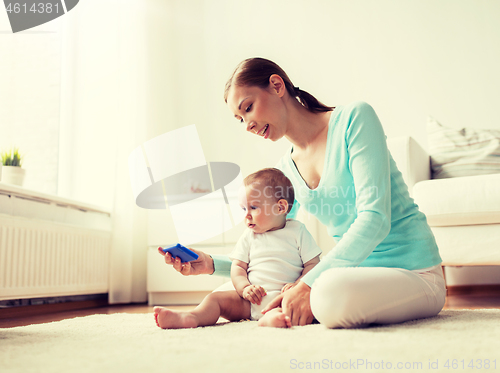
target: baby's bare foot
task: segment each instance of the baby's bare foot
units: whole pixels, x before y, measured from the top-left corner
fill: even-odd
[[[198,322],[196,316],[195,316],[189,312],[178,312],[174,311],[161,307],[154,307],[154,314],[155,320],[157,325],[163,329],[191,328],[194,328],[198,326]]]
[[[258,322],[258,326],[264,326],[282,328],[290,328],[292,327],[290,318],[280,311],[282,309],[274,309],[267,312]]]

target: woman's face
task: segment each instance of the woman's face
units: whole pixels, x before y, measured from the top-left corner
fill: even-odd
[[[230,89],[228,94],[227,103],[230,110],[234,115],[236,119],[246,126],[246,130],[252,133],[275,142],[285,135],[286,129],[285,112],[280,93],[270,85],[267,89],[263,89],[256,87],[233,86]]]

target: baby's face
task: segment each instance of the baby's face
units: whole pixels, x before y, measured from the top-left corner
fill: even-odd
[[[245,187],[244,193],[240,193],[240,205],[244,211],[245,215],[245,220],[247,227],[255,233],[263,233],[283,228],[286,221],[286,212],[271,193],[271,188],[255,184],[252,184]]]

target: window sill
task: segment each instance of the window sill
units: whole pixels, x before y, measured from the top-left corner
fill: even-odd
[[[50,221],[54,222],[87,227],[102,230],[111,230],[111,212],[103,208],[74,200],[27,189],[21,187],[0,182],[0,214]]]

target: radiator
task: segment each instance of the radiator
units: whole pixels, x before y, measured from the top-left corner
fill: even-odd
[[[9,196],[14,204],[19,203],[28,206],[31,212],[40,207],[44,212],[43,216],[55,216],[47,213],[51,210],[56,212],[60,210],[64,212],[62,220],[71,220],[71,216],[78,218],[71,225],[55,221],[31,217],[0,214],[0,299],[16,299],[88,294],[108,293],[109,288],[109,261],[111,242],[111,230],[91,228],[104,214],[73,208],[59,204],[36,201],[20,200],[14,196]],[[80,215],[88,219],[79,219]],[[86,221],[94,222],[89,225]],[[76,224],[78,220],[83,224]],[[109,219],[109,215],[104,217]]]

